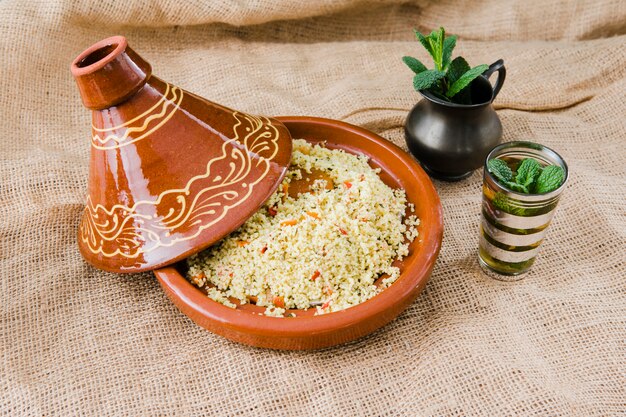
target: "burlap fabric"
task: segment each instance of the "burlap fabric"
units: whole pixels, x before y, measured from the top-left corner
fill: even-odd
[[[3,134],[0,139],[0,414],[4,416],[38,415],[339,415],[404,416],[469,415],[566,415],[601,416],[626,414],[626,127],[626,4],[621,0],[555,1],[421,1],[411,4],[396,1],[330,0],[297,4],[287,0],[180,2],[167,0],[114,2],[5,0],[0,3],[0,110]],[[343,346],[311,353],[275,352],[233,344],[194,325],[166,299],[151,273],[128,276],[100,272],[86,265],[78,253],[75,236],[86,187],[90,114],[82,105],[67,66],[89,44],[113,34],[124,34],[163,79],[213,100],[248,112],[272,115],[311,115],[335,118],[366,127],[404,147],[402,126],[407,112],[419,98],[399,57],[410,53],[427,60],[412,36],[413,26],[426,31],[441,25],[460,36],[457,51],[474,64],[505,60],[509,76],[495,104],[504,126],[504,140],[529,139],[553,147],[567,159],[572,176],[537,262],[525,280],[509,285],[483,276],[477,264],[481,172],[455,184],[435,182],[443,204],[446,230],[441,255],[425,292],[399,319],[371,336]]]

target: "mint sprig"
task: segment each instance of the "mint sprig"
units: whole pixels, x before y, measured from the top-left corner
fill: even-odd
[[[451,61],[452,53],[456,45],[457,37],[453,36],[446,37],[444,28],[440,26],[439,30],[434,30],[427,36],[415,30],[416,37],[432,58],[435,68],[430,70],[416,58],[408,56],[402,58],[403,62],[414,72],[413,85],[416,91],[427,90],[440,99],[460,104],[470,104],[471,99],[468,88],[471,82],[487,70],[489,66],[484,64],[471,68],[465,59],[460,56]]]
[[[541,194],[548,193],[555,190],[561,186],[564,180],[565,173],[562,167],[554,165],[547,166],[543,168],[538,161],[532,158],[524,158],[519,165],[515,174],[507,164],[502,160],[496,158],[488,161],[487,166],[488,171],[495,177],[500,184],[515,192],[527,194]]]

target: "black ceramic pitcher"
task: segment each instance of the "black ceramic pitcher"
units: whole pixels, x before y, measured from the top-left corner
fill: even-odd
[[[465,105],[448,102],[438,98],[426,91],[419,91],[424,98],[410,111],[405,124],[405,136],[407,145],[412,154],[417,158],[431,177],[448,181],[460,180],[470,175],[472,171],[482,166],[489,151],[501,141],[502,127],[500,120],[492,105],[502,86],[506,75],[503,60],[498,60],[489,67],[482,76],[475,79],[470,86],[471,105]],[[499,75],[493,88],[488,79],[496,70]]]

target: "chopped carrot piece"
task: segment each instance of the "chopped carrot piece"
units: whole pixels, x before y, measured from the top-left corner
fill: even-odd
[[[332,295],[333,292],[331,287],[330,286],[326,286],[323,291],[326,295]]]
[[[306,214],[316,219],[319,219],[319,217],[318,213],[311,211],[307,211]]]
[[[261,254],[263,254],[267,251],[268,247],[266,246],[264,246],[260,251]]]
[[[285,306],[284,297],[280,296],[274,296],[273,299],[273,304],[277,307],[281,308],[285,308]]]
[[[322,273],[318,270],[316,270],[313,274],[311,278],[311,280],[315,281],[321,274]]]
[[[344,184],[348,190],[349,189],[352,187],[352,183],[349,181],[345,181]]]
[[[243,240],[239,240],[237,243],[237,244],[239,247],[243,247],[249,244],[250,242]]]
[[[281,189],[283,194],[282,197],[282,201],[284,204],[289,196],[288,190],[289,192],[289,185],[288,183],[284,183],[283,185],[282,183]]]
[[[342,228],[337,224],[334,224],[339,230],[341,234],[346,235],[348,234],[346,230]]]
[[[292,226],[296,224],[297,224],[298,220],[292,219],[288,220],[286,220],[281,222],[280,225],[283,226]]]

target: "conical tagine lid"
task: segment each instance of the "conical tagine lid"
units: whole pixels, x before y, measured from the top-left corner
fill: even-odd
[[[78,231],[78,246],[86,260],[98,268],[116,272],[136,272],[154,269],[183,259],[213,244],[243,224],[272,194],[283,179],[290,161],[292,144],[290,134],[282,124],[270,118],[254,116],[229,109],[187,92],[152,75],[151,66],[129,47],[124,37],[118,36],[100,41],[79,55],[71,65],[84,105],[92,111],[92,132],[88,190],[85,208]]]

